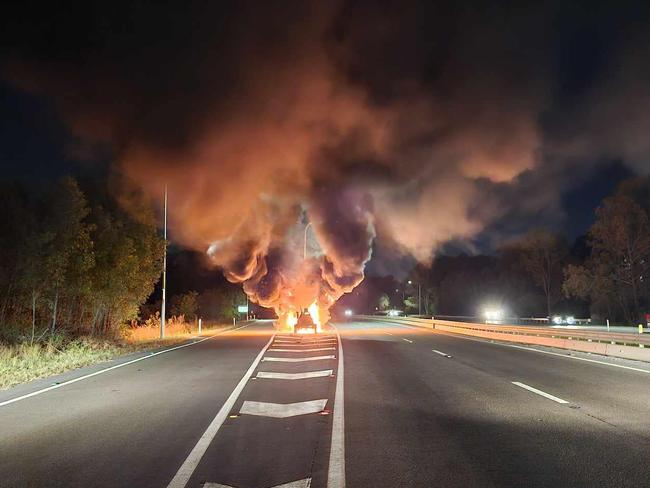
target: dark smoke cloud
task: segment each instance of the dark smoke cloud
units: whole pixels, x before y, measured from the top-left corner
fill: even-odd
[[[607,158],[619,158],[639,173],[648,170],[650,116],[648,10],[642,3],[552,2],[537,5],[506,2],[281,2],[191,2],[183,6],[157,2],[85,3],[79,10],[21,5],[8,17],[3,32],[3,73],[19,87],[54,99],[73,133],[88,144],[107,143],[115,155],[114,171],[125,190],[138,189],[153,201],[160,201],[164,182],[169,184],[173,233],[184,244],[203,251],[210,248],[215,262],[260,303],[275,304],[288,300],[281,295],[298,282],[317,289],[322,302],[354,287],[361,280],[375,235],[388,254],[409,255],[425,263],[448,241],[467,243],[505,217],[520,223],[546,217],[550,225],[563,219],[560,197],[571,182]],[[306,217],[314,224],[315,243],[308,260],[302,260],[302,238]],[[500,226],[494,241],[525,229]]]

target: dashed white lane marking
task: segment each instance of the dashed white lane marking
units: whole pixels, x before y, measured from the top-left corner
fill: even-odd
[[[221,407],[216,415],[210,424],[166,488],[184,488],[188,482],[203,456],[232,409],[239,396],[274,339],[273,335],[266,345],[262,349],[230,395]]]
[[[29,393],[24,395],[0,402],[0,407],[7,405],[53,390],[108,372],[134,363],[151,358],[183,348],[191,346],[240,329],[253,324],[246,324],[246,325],[225,331],[217,333],[208,337],[189,343],[173,347],[156,352],[151,353],[148,355],[128,361],[85,375]]]
[[[335,350],[335,348],[333,347],[324,347],[320,348],[300,349],[293,349],[273,348],[269,349],[269,352],[289,352],[293,353],[308,352],[315,352],[320,351]]]
[[[316,371],[297,373],[266,372],[258,372],[257,378],[264,379],[275,379],[292,380],[313,378],[320,377],[328,377],[333,374],[333,370],[328,370]]]
[[[432,350],[433,352],[442,356],[449,358],[453,357],[452,356],[443,352],[433,349]]]
[[[285,418],[321,412],[325,407],[327,403],[327,399],[320,399],[308,401],[285,404],[251,401],[244,401],[239,413],[249,415],[279,418]]]
[[[326,355],[322,356],[316,356],[301,358],[292,358],[270,357],[265,357],[261,360],[264,362],[300,362],[322,360],[335,359],[335,355]]]
[[[383,332],[388,335],[394,336],[395,335],[389,332]]]
[[[327,488],[345,488],[346,484],[345,471],[345,442],[344,401],[344,361],[342,343],[338,329],[335,328],[338,341],[338,365],[333,414],[330,454],[328,471]]]
[[[413,343],[413,341],[405,338],[402,338],[402,340],[407,342],[409,343]]]
[[[520,382],[513,381],[512,384],[520,387],[537,394],[551,400],[561,404],[566,404],[570,402],[554,396],[550,394],[535,388]]]
[[[310,488],[311,484],[311,478],[307,478],[305,479],[291,482],[271,487],[269,488]],[[229,485],[225,485],[216,483],[204,483],[202,488],[236,488]]]
[[[576,360],[624,369],[643,373],[650,374],[650,369],[645,369],[602,361],[549,351],[519,345],[502,343],[486,339],[479,339],[463,336],[459,334],[447,333],[442,335],[459,339],[472,341],[480,343],[513,348],[561,357],[568,359]],[[394,324],[402,327],[412,329],[422,330],[422,327],[404,325],[400,324]],[[441,334],[440,331],[429,330],[429,332],[436,334]]]

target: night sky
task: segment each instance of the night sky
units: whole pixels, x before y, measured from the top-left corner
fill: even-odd
[[[623,180],[650,171],[650,7],[643,2],[549,2],[524,6],[516,2],[360,2],[190,2],[186,5],[154,2],[88,2],[77,9],[56,6],[34,9],[27,3],[16,3],[3,18],[0,99],[0,159],[5,177],[34,181],[68,173],[118,176],[159,205],[161,181],[172,181],[183,200],[171,217],[172,229],[181,244],[199,250],[230,235],[256,206],[240,200],[239,188],[254,196],[270,196],[285,207],[270,225],[275,229],[294,214],[296,206],[312,205],[326,221],[330,214],[324,191],[362,201],[350,193],[368,192],[377,235],[376,256],[409,256],[425,261],[435,252],[490,252],[507,240],[538,226],[556,228],[575,240],[592,224],[595,206]],[[186,197],[181,188],[195,188],[194,198]],[[351,246],[343,240],[331,246]]]

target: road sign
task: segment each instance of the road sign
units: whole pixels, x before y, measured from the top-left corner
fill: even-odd
[[[240,305],[237,307],[238,313],[247,313],[248,311],[248,306],[246,305]]]

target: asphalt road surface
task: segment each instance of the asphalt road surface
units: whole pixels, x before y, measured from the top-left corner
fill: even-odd
[[[0,487],[204,487],[208,488],[407,487],[650,487],[650,365],[536,348],[498,344],[381,322],[343,322],[323,335],[298,337],[274,333],[271,322],[260,322],[157,355],[138,355],[25,385],[0,393]]]

